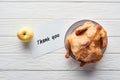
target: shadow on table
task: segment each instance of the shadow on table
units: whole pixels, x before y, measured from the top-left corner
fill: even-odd
[[[97,69],[96,70],[97,63],[92,63],[88,64],[83,67],[83,71],[85,75],[89,76],[95,73]]]
[[[30,51],[29,45],[31,44],[27,43],[21,42],[21,43],[23,50],[24,50],[31,54]]]
[[[91,76],[93,74],[98,70],[96,69],[99,63],[93,63],[87,64],[83,67],[80,67],[80,62],[77,61],[71,58],[70,57],[67,61],[67,65],[70,69],[74,71],[74,70],[77,71],[78,74],[83,74],[87,76]]]

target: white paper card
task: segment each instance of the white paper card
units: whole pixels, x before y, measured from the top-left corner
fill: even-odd
[[[31,51],[34,57],[37,57],[53,51],[58,49],[64,47],[64,39],[66,31],[66,29],[63,21],[61,20],[58,20],[44,24],[38,25],[34,27],[33,28],[34,36],[32,40],[29,45]]]

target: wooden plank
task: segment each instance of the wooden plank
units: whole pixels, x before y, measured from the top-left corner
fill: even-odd
[[[3,71],[5,72],[0,72],[0,78],[3,80],[119,80],[120,78],[119,73],[120,75],[120,71],[90,71],[92,72],[88,71],[90,72],[86,71],[11,71],[13,72],[9,71]]]
[[[16,36],[16,32],[20,29],[20,27],[24,26],[28,26],[33,27],[37,24],[40,24],[38,25],[45,23],[47,23],[51,21],[54,21],[54,19],[0,19],[0,36]],[[120,20],[101,20],[91,19],[99,23],[106,29],[108,36],[120,36],[119,30],[120,32],[120,26],[119,28],[120,24],[119,25],[120,21]],[[69,28],[72,24],[80,20],[81,19],[63,19],[63,20],[65,23],[65,28]]]
[[[102,0],[0,0],[2,2],[10,2],[8,1],[15,2],[22,2],[20,1],[27,2],[25,1],[30,2],[30,1],[37,2],[35,1],[40,2],[72,2],[70,1],[75,2],[114,2],[118,1],[119,3],[119,0],[113,0],[115,1],[111,0],[104,0],[106,1]]]
[[[85,19],[89,18],[87,19],[96,18],[94,19],[114,18],[118,19],[120,18],[119,11],[120,7],[120,3],[119,2],[117,3],[59,3],[55,2],[57,3],[53,3],[45,2],[47,3],[41,2],[36,2],[30,3],[32,2],[26,3],[20,3],[16,2],[8,3],[10,2],[6,3],[2,2],[0,4],[0,18],[72,18]]]
[[[17,37],[0,37],[0,53],[10,52],[10,54],[13,53],[30,53],[30,49],[29,51],[27,44],[25,44],[18,40]],[[118,45],[120,42],[120,37],[108,37],[108,44],[106,52],[107,54],[111,54],[120,53],[120,50]],[[61,49],[56,51],[56,52],[65,53],[65,49],[63,48]]]
[[[120,54],[104,54],[104,56],[100,62],[96,63],[89,64],[85,66],[84,67],[84,68],[79,66],[80,63],[71,58],[67,59],[63,56],[66,54],[48,54],[37,58],[33,58],[31,54],[16,54],[18,55],[12,54],[8,55],[2,54],[0,56],[0,70],[6,71],[9,70],[7,71],[11,70],[13,71],[20,70],[39,70],[37,71],[41,70],[44,71],[48,70],[49,71],[54,70],[52,71],[56,70],[61,71],[65,70],[69,71],[70,69],[70,71],[83,70],[100,70],[104,71],[109,70],[117,71],[118,70],[119,72],[120,68],[120,63],[117,61],[120,61]]]

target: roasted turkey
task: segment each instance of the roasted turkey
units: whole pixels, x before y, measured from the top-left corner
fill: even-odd
[[[81,62],[80,65],[81,67],[85,65],[85,64],[97,62],[98,61],[103,57],[102,48],[105,48],[107,43],[107,34],[105,30],[98,24],[96,24],[91,21],[89,21],[85,22],[82,26],[78,26],[74,31],[73,29],[73,32],[67,36],[65,42],[66,52],[65,57],[68,58],[69,58],[71,52],[75,57],[75,59]]]

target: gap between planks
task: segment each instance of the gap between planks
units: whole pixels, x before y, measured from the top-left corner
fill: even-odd
[[[10,0],[6,0],[2,1],[0,0],[0,2],[9,3],[33,3],[37,2],[42,3],[40,2],[45,3],[120,3],[120,1],[84,1],[86,0],[82,1],[76,1],[78,0],[74,1],[64,1],[66,0],[62,1],[47,1],[43,0],[42,2],[42,0],[40,1],[36,0],[32,1],[33,0],[29,1],[19,1],[21,0],[16,1]]]

